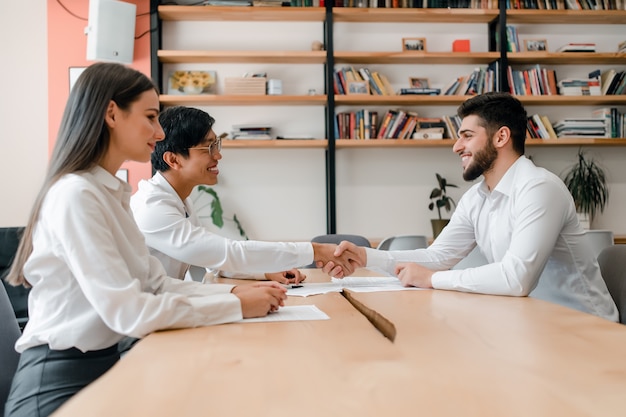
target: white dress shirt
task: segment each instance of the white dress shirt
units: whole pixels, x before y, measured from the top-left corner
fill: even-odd
[[[231,285],[204,285],[168,277],[159,261],[150,255],[142,234],[134,222],[129,206],[131,187],[98,166],[86,172],[65,175],[52,186],[46,195],[33,236],[33,250],[24,268],[25,277],[32,286],[29,298],[29,321],[22,335],[16,343],[16,350],[21,352],[30,347],[47,344],[53,349],[59,350],[75,347],[83,351],[103,349],[117,343],[123,336],[142,337],[156,330],[163,329],[192,327],[236,321],[242,318],[240,301],[231,291]]]
[[[463,195],[447,226],[429,248],[409,251],[383,251],[367,250],[368,266],[377,266],[391,272],[397,262],[415,262],[437,271],[432,276],[433,288],[486,294],[535,297],[615,321],[619,318],[617,309],[608,291],[584,231],[579,225],[572,197],[565,185],[557,176],[542,168],[537,167],[523,155],[511,167],[491,192],[483,181],[473,186]],[[460,270],[448,270],[466,256],[476,245],[488,261],[488,265]]]
[[[150,180],[142,180],[138,185],[138,190],[131,198],[131,207],[137,224],[144,235],[151,253],[161,261],[169,275],[182,279],[190,265],[222,270],[250,273],[279,272],[313,263],[314,252],[310,242],[291,243],[231,240],[216,234],[201,225],[189,197],[183,202],[173,188],[158,171]]]

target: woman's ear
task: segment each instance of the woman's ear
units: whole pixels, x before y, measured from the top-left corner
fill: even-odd
[[[112,100],[111,100],[108,105],[105,113],[105,121],[108,127],[111,128],[115,127],[116,115],[118,108],[116,103]]]

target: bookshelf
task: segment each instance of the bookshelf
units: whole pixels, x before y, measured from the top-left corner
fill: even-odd
[[[453,140],[348,140],[334,137],[334,129],[329,121],[339,110],[357,107],[380,108],[414,108],[434,116],[453,112],[467,96],[376,96],[332,95],[332,76],[328,78],[328,71],[341,66],[372,66],[378,68],[394,67],[404,69],[416,66],[451,68],[459,67],[459,72],[474,66],[483,66],[495,61],[516,66],[540,64],[563,67],[582,66],[626,66],[626,55],[609,52],[585,53],[527,52],[507,53],[496,48],[495,38],[500,26],[508,24],[529,26],[590,25],[626,25],[626,11],[522,10],[468,9],[412,9],[307,7],[302,8],[190,6],[158,5],[159,28],[171,22],[199,23],[206,22],[223,22],[237,24],[244,22],[314,22],[324,24],[318,35],[324,37],[325,51],[296,50],[289,48],[282,50],[233,48],[225,50],[206,50],[202,48],[169,48],[153,47],[153,59],[160,64],[154,78],[162,82],[164,71],[160,66],[222,64],[286,65],[297,71],[299,66],[316,65],[324,68],[325,74],[317,95],[309,96],[302,93],[277,96],[197,96],[161,95],[161,102],[163,106],[182,105],[236,109],[240,107],[288,109],[316,107],[323,109],[316,117],[316,124],[324,126],[324,133],[316,136],[316,140],[225,141],[224,148],[261,150],[268,149],[319,150],[325,153],[327,233],[337,232],[336,207],[344,204],[334,196],[338,187],[334,166],[341,172],[350,171],[348,165],[358,159],[370,159],[369,149],[375,149],[387,158],[396,158],[399,152],[410,152],[420,160],[441,157],[438,148],[450,153],[446,158],[456,163],[455,155],[451,151]],[[476,51],[472,40],[472,53],[454,53],[429,48],[428,52],[400,52],[395,46],[369,50],[352,49],[341,46],[341,26],[376,27],[381,24],[389,26],[404,25],[447,25],[451,32],[458,30],[458,37],[463,37],[465,25],[481,26],[484,50]],[[626,106],[626,95],[620,96],[518,96],[531,112],[538,107],[542,113],[555,111],[564,112],[596,106]],[[586,147],[611,150],[626,147],[626,139],[580,138],[561,138],[555,140],[527,139],[527,146],[532,150]],[[362,234],[379,235],[377,231]],[[549,114],[553,123],[557,119]]]

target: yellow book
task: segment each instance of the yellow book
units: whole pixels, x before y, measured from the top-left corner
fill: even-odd
[[[547,116],[540,116],[540,118],[543,123],[543,124],[548,132],[550,140],[551,139],[556,139],[557,137],[552,125]]]

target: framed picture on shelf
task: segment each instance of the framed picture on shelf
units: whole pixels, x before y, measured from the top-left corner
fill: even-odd
[[[409,77],[409,83],[411,88],[430,88],[429,81],[429,79],[427,78]]]
[[[528,52],[544,52],[548,50],[547,44],[547,40],[545,39],[525,39],[524,42],[524,50]]]
[[[347,94],[352,95],[368,95],[370,94],[369,87],[369,83],[366,81],[350,81],[348,84],[348,90]]]
[[[421,51],[426,52],[426,38],[402,38],[402,51]]]
[[[171,73],[168,80],[168,84],[167,93],[173,95],[187,95],[210,94],[216,94],[216,71],[189,71],[179,70]]]

